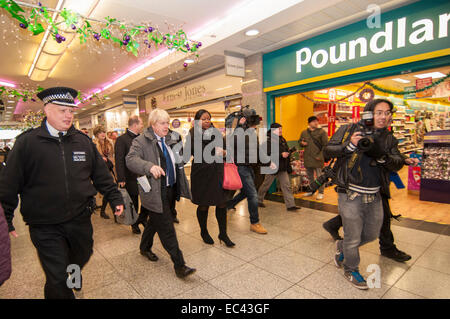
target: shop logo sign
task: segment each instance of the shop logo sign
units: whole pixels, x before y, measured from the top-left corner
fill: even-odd
[[[335,44],[327,49],[318,49],[313,52],[308,46],[296,51],[296,73],[301,73],[306,65],[311,64],[314,68],[318,69],[322,68],[328,64],[337,64],[356,59],[367,57],[369,52],[373,54],[380,54],[397,49],[406,47],[407,43],[414,46],[426,42],[435,40],[435,36],[434,32],[435,26],[433,20],[425,18],[412,22],[411,27],[413,31],[407,36],[407,18],[403,17],[394,21],[390,21],[386,23],[383,30],[376,33],[370,37],[362,36],[344,43],[339,43],[338,48]],[[438,32],[437,37],[439,39],[448,37],[448,25],[450,18],[450,13],[439,14],[439,20],[437,28]],[[370,22],[371,27],[377,24],[376,18],[374,22]],[[394,39],[394,27],[397,35]]]

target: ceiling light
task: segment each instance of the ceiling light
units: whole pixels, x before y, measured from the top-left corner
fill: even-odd
[[[1,81],[0,80],[0,85],[5,86],[11,87],[15,87],[16,85],[12,83]],[[8,96],[11,97],[11,96],[12,95]]]
[[[196,62],[192,59],[187,59],[183,62],[190,64]]]
[[[122,89],[122,91],[127,92],[131,90],[128,89]]]
[[[422,74],[414,75],[414,77],[420,78],[420,79],[432,77],[433,78],[441,78],[446,76],[446,75],[440,72],[432,72],[430,73],[426,73]]]
[[[249,30],[244,34],[247,36],[255,36],[259,34],[259,31],[255,29],[251,29],[253,30]]]
[[[57,43],[50,35],[50,25],[47,29],[41,42],[27,76],[34,81],[44,81],[49,75],[65,52],[67,48],[75,37],[77,33],[68,27],[63,27],[62,23],[58,33],[67,39],[62,43]],[[98,4],[99,0],[76,0],[78,1],[70,0],[66,6],[66,8],[74,11],[83,16],[89,16]],[[63,18],[58,16],[64,2],[64,0],[59,0],[53,15],[53,20],[57,23],[63,22]]]
[[[410,83],[410,81],[408,80],[403,79],[399,78],[395,78],[390,80],[402,83]]]
[[[156,79],[152,76],[150,76],[146,78],[148,80],[152,80]]]
[[[15,101],[11,100],[6,101],[9,103],[15,103]]]
[[[112,99],[108,96],[103,97],[106,99],[104,100],[107,100]]]

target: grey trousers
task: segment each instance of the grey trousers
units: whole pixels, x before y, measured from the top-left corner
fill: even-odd
[[[273,175],[269,174],[266,175],[263,183],[260,187],[258,191],[258,203],[262,203],[267,192],[274,180],[278,177],[282,191],[285,203],[287,208],[295,207],[295,201],[292,193],[289,176],[286,170]]]
[[[338,203],[339,213],[342,219],[344,232],[344,240],[338,241],[338,247],[344,254],[344,260],[343,265],[345,271],[359,271],[360,256],[359,253],[359,247],[376,239],[379,237],[384,215],[380,192],[376,195],[376,199],[370,203],[364,203],[361,195],[352,200],[349,199],[347,194],[343,193],[338,193]]]
[[[310,183],[310,184],[318,177],[322,174],[322,169],[320,168],[306,168],[306,171],[308,179]],[[319,188],[318,192],[321,194],[323,194],[325,185],[323,185]],[[316,174],[316,176],[313,175]]]

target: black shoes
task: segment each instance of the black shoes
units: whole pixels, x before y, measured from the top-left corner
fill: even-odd
[[[140,227],[139,229],[139,224],[134,224],[130,227],[132,228],[132,232],[135,234],[141,234]]]
[[[323,227],[332,237],[334,241],[338,240],[342,240],[343,239],[339,234],[338,230],[332,229],[327,223],[323,223]]]
[[[179,224],[179,219],[178,221],[177,217],[173,217],[173,222]]]
[[[288,211],[296,211],[302,208],[298,206],[294,206],[292,207],[287,208]]]
[[[207,231],[205,232],[201,232],[201,236],[203,240],[206,244],[213,245],[214,243],[214,241]]]
[[[176,268],[175,269],[176,276],[179,278],[184,278],[192,274],[196,271],[196,269],[188,267],[189,266],[183,265],[182,267]]]
[[[223,241],[227,247],[234,247],[235,245],[236,244],[232,242],[227,235],[219,235],[218,237],[220,242],[222,242]]]
[[[140,254],[146,257],[151,261],[155,262],[159,259],[158,258],[151,250],[149,251],[143,251],[139,252],[142,253]]]
[[[396,248],[392,248],[394,249],[386,250],[381,250],[381,255],[394,260],[398,262],[404,262],[410,260],[412,257],[409,255],[401,251]]]
[[[266,208],[265,207],[267,206],[263,203],[258,203],[258,207]]]
[[[101,211],[100,214],[101,217],[105,219],[109,219],[111,218],[107,215],[106,215],[105,211]]]

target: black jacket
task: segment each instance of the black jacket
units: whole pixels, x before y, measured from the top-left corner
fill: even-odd
[[[265,143],[261,147],[265,152],[267,148],[267,155],[270,156],[272,155],[272,148],[271,150],[272,140],[276,141],[277,139],[279,144],[278,155],[278,159],[279,163],[278,168],[273,174],[284,171],[288,172],[288,174],[292,173],[292,168],[290,164],[290,155],[285,159],[282,155],[283,152],[289,152],[289,147],[286,140],[283,136],[278,136],[271,133],[271,129],[267,133],[267,139]]]
[[[356,130],[357,126],[354,124],[348,124],[340,127],[336,133],[331,138],[324,150],[324,156],[332,158],[337,158],[335,165],[338,168],[333,182],[340,187],[348,189],[348,165],[353,153],[347,147],[350,143],[350,139],[352,135]],[[394,137],[392,133],[386,130],[384,140],[382,147],[385,154],[383,157],[385,163],[374,162],[381,167],[381,187],[380,192],[387,197],[390,198],[389,184],[390,184],[389,173],[400,170],[404,164],[404,158],[398,150],[398,140]],[[355,152],[359,152],[357,149]]]
[[[233,138],[233,149],[234,161],[236,165],[241,166],[250,166],[254,167],[265,164],[270,163],[270,159],[266,156],[260,156],[260,147],[256,129],[252,128],[248,128],[244,131],[242,127],[238,127],[240,128],[236,128],[230,138]],[[231,151],[228,148],[232,145],[227,143],[227,151]]]
[[[223,205],[226,201],[226,194],[223,188],[224,168],[224,164],[217,161],[208,164],[202,156],[200,162],[199,158],[193,158],[191,169],[191,176],[190,180],[191,184],[192,202],[197,205],[208,206],[216,206]],[[191,155],[194,156],[195,138],[202,138],[201,151],[203,156],[205,149],[209,145],[211,152],[211,156],[215,156],[215,151],[212,146],[217,144],[210,145],[212,143],[216,143],[220,146],[221,141],[215,141],[215,136],[221,136],[223,144],[219,147],[225,148],[225,144],[220,131],[216,128],[212,126],[212,128],[206,131],[199,128],[191,128],[186,139],[185,149],[190,148]],[[215,134],[210,133],[213,130]],[[209,136],[205,135],[212,134]]]
[[[131,196],[135,196],[139,194],[138,189],[137,181],[138,175],[134,173],[127,168],[125,159],[131,147],[133,139],[138,136],[127,129],[126,133],[117,138],[115,145],[115,159],[117,178],[117,182],[126,182],[126,188],[128,192]]]
[[[16,138],[15,145],[9,155],[8,160],[0,178],[0,201],[4,209],[10,232],[15,229],[12,224],[14,212],[18,204],[18,194],[21,199],[21,213],[25,222],[29,224],[56,224],[68,221],[82,213],[92,205],[92,201],[98,190],[103,194],[113,207],[123,204],[123,199],[105,163],[90,138],[72,126],[61,139],[51,136],[48,131],[45,118],[40,127],[25,132]]]

